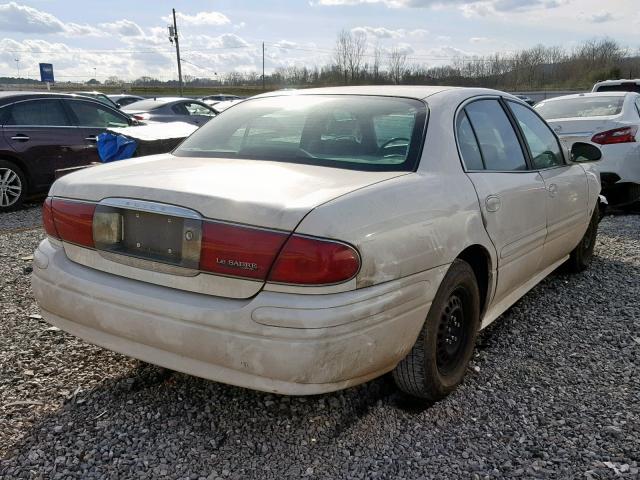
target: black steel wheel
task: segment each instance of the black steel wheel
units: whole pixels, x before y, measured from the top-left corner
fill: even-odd
[[[477,280],[473,271],[469,264],[461,260],[455,260],[442,281],[417,340],[411,351],[394,369],[393,376],[397,386],[403,391],[411,395],[433,401],[439,400],[449,394],[462,382],[472,355],[480,322],[480,295]]]
[[[593,258],[595,245],[597,240],[597,235],[599,219],[599,213],[598,209],[595,209],[587,229],[580,242],[571,253],[567,265],[570,272],[577,273],[584,271],[590,266]]]

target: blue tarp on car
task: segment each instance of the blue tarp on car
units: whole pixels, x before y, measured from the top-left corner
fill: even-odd
[[[125,136],[107,132],[105,132],[98,135],[97,140],[97,147],[99,156],[102,162],[104,163],[131,158],[135,153],[137,146],[137,142],[134,140]]]

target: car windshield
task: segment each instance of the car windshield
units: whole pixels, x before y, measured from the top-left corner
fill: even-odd
[[[581,97],[557,100],[544,101],[539,103],[535,106],[536,111],[544,118],[548,120],[562,118],[591,117],[619,115],[622,110],[624,100],[624,96],[597,96],[595,97]]]
[[[239,103],[212,120],[187,139],[173,154],[180,156],[214,157],[281,161],[361,170],[412,171],[416,165],[422,142],[422,135],[426,119],[426,107],[423,102],[406,98],[346,95],[299,95],[261,98]]]

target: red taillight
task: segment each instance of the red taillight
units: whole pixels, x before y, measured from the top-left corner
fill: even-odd
[[[50,204],[51,211],[50,213],[53,218],[53,226],[58,238],[68,242],[92,248],[94,247],[93,232],[93,216],[95,208],[95,204],[53,198]]]
[[[52,197],[47,197],[44,202],[43,207],[42,213],[43,219],[43,225],[46,233],[50,236],[58,239],[60,238],[56,229],[53,216],[52,205]]]
[[[268,280],[279,283],[306,285],[321,285],[341,283],[355,277],[360,267],[360,260],[357,251],[352,247],[342,243],[296,235],[292,235],[284,246],[273,267]]]
[[[274,260],[288,236],[286,233],[270,231],[247,227],[210,222],[203,222],[202,231],[200,269],[206,271],[220,274],[254,279],[265,280],[271,266]]]
[[[611,130],[596,134],[592,137],[591,141],[601,145],[636,142],[636,134],[639,127],[631,126]]]
[[[132,115],[133,118],[140,121],[148,120],[150,117],[150,115],[145,113],[146,114],[136,114]]]

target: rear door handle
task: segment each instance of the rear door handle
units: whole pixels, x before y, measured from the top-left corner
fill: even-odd
[[[30,140],[30,137],[22,134],[18,134],[10,138],[13,140],[26,142],[26,141]]]
[[[97,136],[89,136],[84,139],[88,141],[93,141],[93,142],[97,141]]]
[[[499,196],[495,195],[489,195],[485,200],[485,205],[488,212],[496,212],[500,209],[501,205],[501,199]]]

